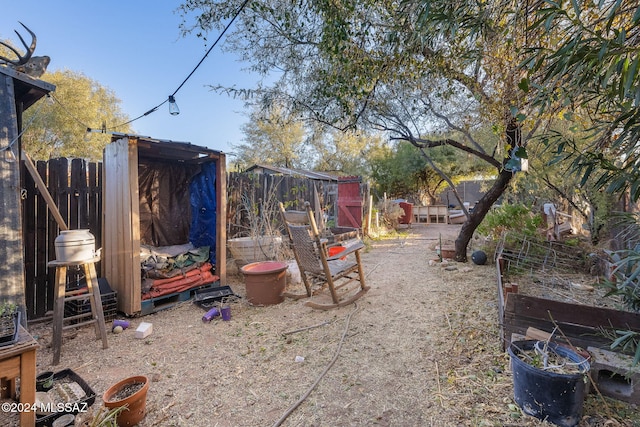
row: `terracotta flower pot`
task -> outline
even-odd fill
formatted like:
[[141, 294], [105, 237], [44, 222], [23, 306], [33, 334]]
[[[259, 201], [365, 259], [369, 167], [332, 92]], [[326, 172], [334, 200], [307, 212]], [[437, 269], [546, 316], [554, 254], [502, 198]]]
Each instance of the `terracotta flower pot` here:
[[[137, 424], [146, 416], [146, 398], [149, 387], [149, 379], [145, 376], [134, 376], [122, 380], [112, 386], [103, 393], [104, 406], [110, 409], [127, 405], [127, 408], [118, 414], [116, 420], [119, 427], [132, 426]], [[143, 383], [142, 388], [127, 396], [119, 396], [127, 386], [131, 386], [137, 383]]]
[[286, 285], [286, 271], [288, 266], [285, 262], [269, 261], [247, 264], [241, 268], [245, 280], [247, 299], [251, 305], [263, 306], [277, 304], [281, 303], [284, 299], [283, 295]]

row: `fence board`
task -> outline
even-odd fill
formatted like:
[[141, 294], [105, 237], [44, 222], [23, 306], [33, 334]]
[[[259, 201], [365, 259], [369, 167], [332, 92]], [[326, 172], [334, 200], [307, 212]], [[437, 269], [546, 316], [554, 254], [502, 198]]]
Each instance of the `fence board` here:
[[[49, 279], [48, 272], [47, 263], [49, 259], [48, 254], [48, 246], [47, 242], [49, 219], [49, 209], [46, 203], [38, 191], [34, 195], [36, 198], [36, 208], [35, 212], [36, 220], [36, 226], [35, 243], [36, 247], [35, 258], [35, 276], [36, 290], [35, 307], [32, 309], [34, 318], [44, 317], [48, 310], [53, 310], [54, 280], [54, 274], [52, 271]], [[36, 166], [38, 173], [42, 180], [46, 183], [48, 174], [48, 167], [47, 162], [39, 161]], [[51, 221], [57, 225], [52, 216]]]
[[34, 317], [31, 309], [36, 306], [36, 266], [36, 254], [37, 248], [36, 243], [36, 216], [32, 214], [36, 211], [36, 185], [31, 175], [22, 170], [22, 212], [31, 214], [23, 214], [22, 224], [23, 229], [25, 276], [25, 298], [28, 318]]

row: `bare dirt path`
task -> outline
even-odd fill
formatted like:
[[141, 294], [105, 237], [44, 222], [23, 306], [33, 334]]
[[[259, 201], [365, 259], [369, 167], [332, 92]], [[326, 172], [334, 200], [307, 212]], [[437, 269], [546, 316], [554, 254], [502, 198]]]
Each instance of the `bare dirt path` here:
[[[546, 425], [522, 414], [513, 404], [510, 370], [498, 339], [495, 266], [489, 265], [428, 263], [437, 257], [434, 248], [441, 237], [444, 243], [456, 237], [460, 226], [419, 224], [397, 238], [374, 241], [363, 258], [370, 291], [354, 305], [329, 311], [312, 310], [298, 301], [289, 300], [271, 307], [252, 307], [243, 300], [232, 304], [232, 321], [200, 322], [203, 310], [189, 302], [152, 315], [130, 320], [133, 327], [118, 335], [109, 334], [109, 348], [103, 351], [91, 327], [66, 333], [60, 365], [51, 368], [51, 324], [41, 324], [30, 328], [43, 346], [38, 353], [38, 372], [70, 368], [85, 379], [98, 395], [95, 407], [101, 405], [101, 395], [110, 385], [127, 376], [146, 375], [152, 379], [147, 405], [149, 412], [141, 426], [272, 426], [316, 381], [341, 348], [336, 361], [309, 396], [281, 423], [285, 426], [419, 426]], [[153, 335], [141, 341], [134, 338], [135, 326], [142, 321], [153, 323]], [[230, 284], [236, 294], [244, 295], [244, 285], [239, 277], [231, 277]], [[607, 421], [598, 411], [587, 406], [586, 415]], [[325, 323], [325, 325], [284, 336], [284, 332]], [[583, 425], [606, 425], [586, 420]], [[615, 419], [608, 425], [625, 425]]]

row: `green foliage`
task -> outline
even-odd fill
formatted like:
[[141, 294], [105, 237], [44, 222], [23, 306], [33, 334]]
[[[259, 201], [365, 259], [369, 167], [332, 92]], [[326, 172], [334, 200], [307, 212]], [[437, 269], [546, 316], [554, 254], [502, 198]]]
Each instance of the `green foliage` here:
[[[532, 102], [541, 83], [538, 76], [524, 76], [521, 68], [531, 43], [539, 43], [542, 29], [527, 29], [528, 18], [547, 3], [524, 3], [520, 1], [491, 2], [435, 0], [431, 1], [352, 0], [344, 2], [256, 0], [247, 4], [226, 39], [228, 48], [249, 61], [250, 69], [270, 76], [269, 83], [243, 92], [234, 88], [215, 88], [221, 91], [273, 104], [281, 102], [309, 122], [332, 126], [341, 131], [352, 129], [383, 132], [394, 141], [403, 141], [417, 148], [412, 159], [404, 162], [377, 156], [371, 167], [380, 185], [380, 192], [404, 196], [425, 189], [426, 197], [444, 181], [452, 182], [470, 169], [502, 175], [481, 205], [489, 206], [504, 192], [513, 176], [503, 167], [512, 151], [533, 160], [534, 144], [540, 144], [540, 140], [531, 140], [527, 134], [550, 123], [557, 111], [548, 110], [538, 117]], [[201, 35], [221, 27], [236, 10], [239, 3], [229, 0], [198, 0], [185, 2], [180, 8], [184, 21], [183, 30]], [[472, 158], [479, 159], [473, 168], [459, 168]], [[465, 229], [460, 241], [471, 238], [472, 230]], [[340, 151], [327, 150], [327, 157]], [[544, 45], [555, 46], [555, 41]]]
[[103, 122], [108, 130], [126, 133], [132, 131], [129, 125], [116, 126], [128, 121], [128, 116], [121, 112], [120, 101], [112, 91], [80, 73], [67, 70], [44, 74], [42, 79], [55, 85], [57, 89], [52, 93], [56, 100], [44, 98], [26, 111], [23, 119], [24, 123], [30, 123], [22, 137], [23, 148], [35, 160], [44, 160], [57, 157], [83, 158], [95, 161], [101, 160], [104, 146], [110, 142], [110, 134], [95, 133], [87, 134], [87, 127], [100, 128]]
[[635, 248], [630, 250], [614, 251], [607, 251], [613, 261], [613, 276], [614, 280], [608, 280], [603, 283], [609, 290], [607, 296], [615, 295], [620, 297], [629, 310], [640, 311], [640, 245]]
[[418, 149], [407, 143], [400, 143], [393, 147], [389, 147], [371, 160], [372, 176], [375, 183], [375, 191], [380, 195], [386, 193], [389, 198], [417, 197], [422, 189], [432, 196], [438, 189], [442, 187], [443, 181], [428, 165], [425, 159], [421, 157]]
[[311, 165], [314, 170], [323, 171], [339, 171], [346, 175], [361, 176], [370, 176], [371, 170], [370, 160], [380, 150], [384, 143], [381, 134], [353, 130], [341, 131], [324, 126], [314, 126], [318, 134], [308, 140], [311, 153]]
[[535, 105], [542, 111], [556, 111], [572, 127], [588, 123], [587, 131], [592, 144], [585, 149], [563, 134], [549, 134], [549, 142], [556, 146], [558, 160], [571, 164], [572, 170], [582, 175], [582, 186], [593, 176], [593, 184], [610, 192], [619, 193], [628, 189], [633, 200], [640, 198], [640, 173], [637, 168], [640, 157], [637, 147], [640, 142], [640, 77], [639, 69], [640, 55], [637, 48], [638, 8], [620, 1], [610, 2], [573, 2], [547, 2], [532, 15], [530, 29], [539, 33], [539, 44], [528, 47], [529, 57], [522, 63], [529, 73], [528, 89], [535, 95]]
[[89, 427], [117, 427], [117, 417], [122, 411], [128, 410], [128, 405], [121, 406], [112, 408], [100, 407], [98, 411], [90, 421]]
[[232, 145], [236, 157], [236, 161], [242, 169], [256, 164], [266, 164], [278, 167], [299, 168], [306, 166], [304, 151], [305, 130], [302, 121], [298, 120], [280, 105], [274, 105], [263, 109], [261, 105], [256, 105], [250, 116], [250, 121], [244, 125], [242, 129], [245, 135], [244, 143]]
[[541, 226], [543, 222], [540, 214], [534, 214], [529, 206], [519, 204], [503, 205], [496, 207], [489, 212], [477, 229], [478, 234], [490, 237], [495, 240], [504, 232], [509, 231], [517, 231], [530, 236], [536, 233], [537, 228]]
[[0, 305], [0, 317], [14, 314], [17, 310], [17, 306], [16, 304], [11, 302], [6, 301], [1, 304]]

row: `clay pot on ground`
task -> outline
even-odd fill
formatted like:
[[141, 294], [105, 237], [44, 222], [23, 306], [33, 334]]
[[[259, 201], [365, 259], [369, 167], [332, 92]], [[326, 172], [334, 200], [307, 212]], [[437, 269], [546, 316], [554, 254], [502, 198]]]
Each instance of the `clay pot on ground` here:
[[133, 426], [139, 423], [146, 415], [146, 399], [149, 386], [149, 379], [145, 376], [134, 376], [122, 380], [112, 386], [105, 391], [103, 395], [104, 406], [110, 409], [125, 406], [128, 408], [118, 414], [116, 419], [118, 426], [122, 427], [129, 426]]
[[289, 265], [285, 262], [271, 261], [263, 261], [245, 265], [241, 269], [245, 279], [246, 290], [246, 294], [248, 302], [253, 305], [262, 306], [277, 304], [281, 303], [284, 299], [284, 293], [286, 285], [286, 271]]

